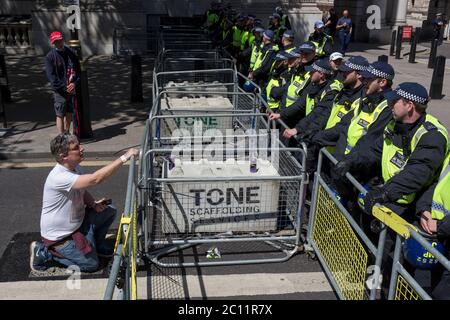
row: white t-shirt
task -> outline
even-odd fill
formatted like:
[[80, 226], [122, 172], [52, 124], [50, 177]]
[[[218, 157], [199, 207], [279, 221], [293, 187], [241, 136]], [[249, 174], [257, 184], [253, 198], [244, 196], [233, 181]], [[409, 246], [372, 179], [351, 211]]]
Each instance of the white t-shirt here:
[[76, 167], [75, 172], [71, 171], [58, 163], [49, 174], [44, 185], [43, 202], [40, 225], [41, 229], [41, 236], [49, 240], [56, 241], [64, 238], [70, 235], [80, 227], [83, 221], [85, 213], [84, 196], [84, 190], [76, 190], [71, 188], [78, 177], [82, 174], [82, 170], [80, 166]]

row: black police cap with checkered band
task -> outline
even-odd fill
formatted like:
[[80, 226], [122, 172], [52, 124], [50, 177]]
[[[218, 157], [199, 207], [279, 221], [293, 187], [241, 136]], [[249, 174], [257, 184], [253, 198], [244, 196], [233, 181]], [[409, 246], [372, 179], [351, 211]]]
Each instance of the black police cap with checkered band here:
[[378, 61], [371, 64], [370, 65], [367, 70], [364, 71], [360, 73], [363, 77], [367, 79], [376, 78], [381, 78], [389, 80], [393, 80], [395, 76], [395, 72], [393, 68], [390, 64], [384, 62], [380, 62]]
[[389, 101], [394, 101], [403, 98], [410, 101], [422, 104], [427, 104], [429, 98], [428, 93], [426, 88], [419, 84], [410, 82], [406, 82], [398, 85], [398, 87], [394, 90], [384, 93], [385, 98]]
[[312, 65], [306, 66], [305, 65], [305, 70], [309, 72], [312, 71], [318, 71], [327, 74], [333, 74], [333, 70], [330, 65], [328, 59], [324, 58], [314, 62]]
[[361, 56], [355, 56], [350, 58], [343, 64], [339, 67], [339, 70], [344, 72], [353, 71], [365, 71], [369, 67], [369, 63], [367, 59]]

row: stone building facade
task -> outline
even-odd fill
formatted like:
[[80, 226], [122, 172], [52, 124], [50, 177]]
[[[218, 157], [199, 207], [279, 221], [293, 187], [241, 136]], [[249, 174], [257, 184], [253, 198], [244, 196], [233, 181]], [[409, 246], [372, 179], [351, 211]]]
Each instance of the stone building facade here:
[[[222, 2], [230, 3], [238, 12], [253, 13], [265, 23], [276, 6], [281, 6], [289, 16], [293, 27], [297, 34], [297, 42], [302, 42], [313, 29], [314, 22], [321, 19], [325, 11], [334, 6], [339, 16], [344, 8], [349, 10], [355, 25], [354, 37], [356, 41], [376, 43], [389, 43], [391, 31], [399, 25], [407, 24], [422, 27], [424, 39], [432, 35], [431, 22], [439, 11], [450, 16], [450, 1], [446, 0], [281, 0], [222, 0]], [[145, 37], [148, 29], [157, 29], [163, 17], [185, 17], [203, 14], [209, 7], [211, 0], [80, 0], [81, 16], [81, 28], [79, 35], [85, 55], [98, 54], [111, 54], [115, 51], [117, 35], [125, 29]], [[29, 49], [36, 54], [44, 54], [49, 48], [48, 35], [51, 31], [59, 29], [68, 37], [70, 32], [66, 26], [67, 17], [66, 6], [71, 0], [0, 0], [0, 51], [10, 53], [28, 53]], [[381, 30], [371, 30], [365, 27], [368, 18], [367, 7], [373, 4], [378, 5], [381, 9]]]

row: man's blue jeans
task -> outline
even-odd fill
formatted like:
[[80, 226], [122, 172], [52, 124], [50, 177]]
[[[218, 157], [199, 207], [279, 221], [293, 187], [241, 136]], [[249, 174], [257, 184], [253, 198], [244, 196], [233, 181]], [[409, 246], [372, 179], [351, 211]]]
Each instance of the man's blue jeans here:
[[91, 244], [93, 250], [89, 254], [84, 255], [77, 249], [73, 240], [66, 241], [62, 247], [59, 247], [55, 250], [65, 258], [56, 257], [46, 250], [51, 259], [66, 266], [78, 266], [82, 272], [92, 272], [98, 270], [99, 262], [97, 252], [106, 252], [107, 248], [105, 237], [110, 226], [113, 222], [118, 211], [112, 206], [108, 206], [104, 211], [98, 213], [93, 209], [86, 209], [85, 217], [80, 230]]
[[341, 53], [344, 54], [346, 53], [348, 46], [351, 40], [351, 34], [347, 32], [340, 31], [339, 34], [338, 32], [341, 48]]

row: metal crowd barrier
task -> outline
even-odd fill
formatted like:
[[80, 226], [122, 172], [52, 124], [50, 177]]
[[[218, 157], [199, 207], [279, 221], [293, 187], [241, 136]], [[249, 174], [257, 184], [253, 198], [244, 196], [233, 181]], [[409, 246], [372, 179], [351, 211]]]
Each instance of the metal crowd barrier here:
[[[307, 237], [307, 241], [314, 251], [321, 263], [332, 285], [340, 299], [349, 300], [376, 299], [377, 290], [379, 283], [371, 281], [366, 276], [368, 272], [373, 271], [374, 275], [371, 279], [379, 280], [383, 252], [386, 235], [386, 227], [381, 230], [377, 246], [373, 243], [336, 196], [322, 176], [322, 164], [324, 160], [324, 156], [334, 164], [338, 161], [324, 148], [320, 152], [318, 162], [318, 168], [315, 174]], [[347, 177], [357, 189], [365, 194], [366, 190], [347, 172]], [[366, 280], [369, 287], [366, 286]]]
[[211, 87], [213, 88], [218, 86], [225, 87], [228, 92], [238, 92], [238, 77], [236, 69], [211, 69], [209, 70], [190, 70], [182, 71], [160, 72], [153, 72], [153, 100], [154, 102], [156, 97], [162, 90], [166, 90], [169, 88], [179, 90], [185, 89], [189, 90], [198, 90], [207, 87]]
[[[390, 253], [383, 252], [388, 228], [396, 233], [395, 248], [393, 255], [392, 271], [389, 277], [389, 285], [388, 300], [407, 300], [432, 299], [430, 293], [408, 272], [403, 263], [404, 249], [402, 241], [411, 237], [418, 241], [427, 251], [421, 259], [434, 259], [446, 269], [450, 271], [450, 261], [422, 236], [416, 227], [406, 221], [391, 210], [378, 204], [373, 208], [373, 217], [381, 223], [377, 247], [373, 244], [369, 238], [336, 196], [335, 192], [322, 177], [322, 164], [325, 156], [334, 165], [337, 161], [324, 147], [319, 153], [318, 168], [315, 175], [308, 229], [307, 241], [317, 256], [338, 296], [342, 299], [361, 300], [366, 299], [375, 300], [382, 281], [381, 272], [384, 268], [391, 267], [389, 264], [385, 266], [381, 264], [383, 256]], [[366, 190], [348, 172], [346, 176], [358, 191], [365, 194]]]
[[174, 114], [167, 114], [152, 116], [149, 120], [150, 125], [149, 140], [153, 147], [170, 147], [176, 144], [183, 143], [184, 137], [192, 137], [199, 136], [202, 143], [213, 142], [218, 138], [228, 138], [237, 137], [245, 135], [247, 130], [269, 130], [268, 123], [265, 118], [267, 116], [258, 112], [244, 111], [235, 110], [231, 112], [226, 112], [220, 113], [215, 110], [211, 111], [203, 111], [198, 110], [197, 114], [193, 111], [189, 112]]
[[155, 55], [159, 52], [158, 43], [158, 32], [155, 30], [146, 30], [142, 28], [133, 28], [119, 27], [114, 29], [113, 38], [113, 49], [114, 55], [132, 55], [136, 54], [143, 55], [149, 54], [150, 55], [155, 54]]
[[158, 42], [160, 51], [164, 51], [170, 49], [175, 49], [182, 50], [188, 47], [191, 49], [207, 50], [215, 48], [212, 42], [209, 38], [207, 33], [202, 29], [197, 30], [187, 29], [160, 29], [159, 38]]
[[130, 166], [128, 175], [127, 190], [124, 212], [121, 218], [115, 245], [113, 262], [111, 268], [103, 300], [113, 300], [114, 293], [116, 286], [119, 290], [116, 299], [121, 300], [137, 300], [137, 267], [138, 259], [137, 255], [138, 251], [136, 203], [139, 203], [136, 176], [136, 160], [134, 156], [130, 159]]
[[[176, 71], [166, 72], [154, 72], [153, 77], [152, 100], [154, 104], [159, 94], [165, 90], [169, 96], [169, 91], [172, 91], [172, 96], [176, 95], [179, 97], [188, 96], [192, 96], [193, 92], [203, 91], [196, 94], [199, 96], [204, 96], [211, 95], [215, 92], [220, 91], [220, 94], [227, 93], [246, 93], [243, 89], [239, 87], [239, 83], [247, 81], [251, 82], [255, 88], [254, 94], [261, 95], [261, 88], [251, 81], [244, 75], [234, 69], [221, 69], [199, 70]], [[231, 104], [235, 105], [238, 103], [234, 100]]]
[[[195, 171], [203, 166], [206, 173], [200, 171], [198, 175], [184, 177], [175, 175], [175, 171], [168, 171], [170, 162], [167, 160], [173, 150], [165, 148], [148, 150], [144, 153], [142, 162], [152, 164], [152, 168], [144, 167], [142, 197], [150, 204], [146, 209], [142, 223], [144, 228], [146, 255], [153, 262], [161, 266], [168, 267], [246, 264], [276, 262], [286, 261], [296, 253], [300, 244], [300, 232], [299, 223], [304, 201], [302, 195], [307, 181], [303, 166], [293, 157], [292, 152], [302, 154], [303, 165], [305, 160], [303, 150], [294, 148], [244, 148], [222, 149], [222, 154], [216, 154], [209, 167], [205, 160], [197, 161], [186, 160], [179, 162], [175, 161], [175, 167], [181, 170], [191, 168]], [[194, 247], [201, 244], [216, 245], [221, 244], [226, 246], [227, 252], [222, 254], [221, 261], [204, 259], [198, 256], [191, 262], [167, 263], [163, 261], [165, 256], [177, 251]], [[238, 243], [266, 244], [274, 248], [283, 255], [272, 258], [264, 257], [265, 249], [257, 255], [263, 258], [254, 259], [234, 256], [243, 254], [241, 249], [235, 250]], [[264, 171], [261, 176], [243, 173], [245, 169], [249, 170], [250, 158], [254, 152], [266, 153], [269, 160], [258, 160], [259, 171]], [[276, 157], [280, 160], [277, 169], [271, 167]], [[195, 154], [201, 154], [204, 148], [190, 150]], [[228, 170], [228, 175], [220, 174]], [[215, 176], [213, 172], [221, 172]]]
[[[231, 69], [236, 70], [236, 60], [225, 50], [220, 49], [208, 50], [197, 50], [189, 48], [190, 49], [176, 50], [164, 50], [160, 51], [155, 61], [154, 74], [170, 71], [190, 71], [208, 70]], [[190, 79], [186, 79], [183, 81], [187, 81]], [[185, 73], [183, 77], [187, 76]]]
[[[167, 143], [160, 143], [162, 135], [156, 138], [154, 133], [157, 127], [160, 133], [162, 120], [171, 120], [177, 123], [176, 119], [199, 116], [183, 112], [177, 115], [161, 115], [158, 107], [154, 106], [147, 123], [142, 144], [142, 156], [140, 160], [139, 176], [142, 205], [144, 209], [142, 224], [144, 237], [142, 246], [146, 249], [146, 254], [152, 262], [167, 267], [261, 263], [285, 261], [298, 251], [300, 235], [299, 221], [304, 207], [305, 186], [308, 182], [304, 169], [307, 149], [291, 148], [285, 148], [278, 139], [278, 135], [266, 137], [272, 147], [275, 142], [276, 148], [264, 149], [266, 155], [278, 151], [280, 164], [276, 177], [234, 176], [211, 178], [194, 177], [180, 178], [167, 176], [168, 168], [177, 161], [169, 158], [176, 147]], [[165, 263], [161, 261], [166, 255], [202, 244], [217, 244], [256, 243], [267, 244], [283, 253], [282, 257], [255, 259], [236, 259], [216, 261], [199, 261], [184, 263]], [[251, 184], [265, 192], [257, 199], [265, 199], [263, 209], [258, 208], [257, 215], [250, 206], [249, 212], [243, 212], [232, 220], [223, 212], [226, 208], [206, 204], [205, 198], [210, 191], [226, 194], [228, 206], [234, 201], [238, 201], [236, 208], [242, 205]], [[232, 132], [226, 138], [222, 148], [213, 147], [215, 156], [220, 158], [219, 167], [228, 160], [235, 164], [244, 161], [248, 169], [250, 153], [261, 149], [251, 149], [249, 141], [239, 145], [235, 139], [250, 139], [252, 135], [238, 135]], [[242, 117], [248, 119], [241, 128], [248, 129], [263, 129], [254, 133], [253, 137], [259, 139], [270, 134], [270, 125], [266, 119], [266, 114], [239, 111], [231, 112], [219, 113], [214, 111], [210, 116], [225, 119]], [[188, 131], [185, 135], [193, 138], [188, 144], [183, 146], [191, 151], [194, 157], [204, 150], [201, 142], [197, 144], [197, 140], [219, 136], [208, 132], [210, 128], [206, 126], [204, 131], [196, 132]], [[201, 195], [190, 195], [188, 188], [193, 187], [206, 186], [213, 188]], [[209, 211], [220, 212], [219, 216], [192, 220], [196, 211], [200, 217]], [[233, 122], [229, 121], [220, 129], [233, 129]], [[252, 103], [252, 110], [260, 103], [267, 106], [260, 96], [257, 104]], [[219, 186], [228, 185], [225, 191], [217, 191]], [[250, 95], [243, 92], [236, 92], [231, 95]], [[181, 148], [184, 157], [191, 158], [184, 153], [185, 149]], [[166, 141], [171, 136], [167, 130]], [[157, 100], [163, 96], [165, 92], [161, 92]], [[264, 162], [269, 165], [274, 161]]]
[[373, 215], [376, 217], [392, 230], [396, 233], [395, 247], [393, 259], [392, 271], [390, 281], [388, 300], [431, 300], [432, 298], [429, 292], [423, 287], [419, 283], [405, 268], [403, 264], [404, 248], [402, 242], [411, 237], [421, 244], [427, 251], [420, 259], [434, 259], [446, 270], [450, 271], [450, 260], [441, 253], [428, 241], [422, 236], [420, 231], [415, 227], [386, 207], [377, 205], [373, 211]]

